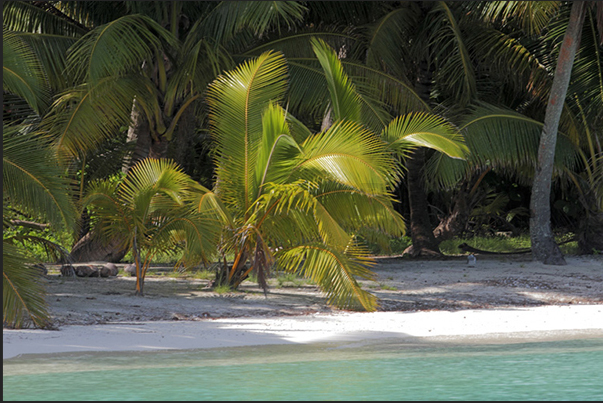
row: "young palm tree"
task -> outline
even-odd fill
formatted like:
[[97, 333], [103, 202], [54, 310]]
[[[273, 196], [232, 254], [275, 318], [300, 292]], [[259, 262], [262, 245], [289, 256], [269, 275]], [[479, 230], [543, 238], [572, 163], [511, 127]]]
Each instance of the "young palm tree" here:
[[106, 180], [94, 182], [90, 187], [83, 201], [83, 205], [91, 208], [95, 224], [94, 230], [107, 239], [117, 239], [121, 241], [121, 247], [131, 250], [136, 266], [136, 295], [144, 296], [144, 279], [153, 257], [160, 253], [174, 253], [181, 249], [185, 251], [180, 263], [188, 266], [210, 261], [213, 256], [221, 226], [220, 205], [213, 194], [195, 182], [178, 167], [174, 162], [166, 160], [145, 159], [135, 165], [128, 176], [121, 182]]
[[[328, 128], [314, 134], [277, 104], [284, 99], [287, 86], [286, 60], [279, 53], [267, 52], [220, 77], [210, 85], [208, 93], [212, 131], [216, 144], [216, 193], [231, 213], [232, 219], [222, 246], [222, 254], [234, 253], [233, 266], [224, 265], [218, 280], [236, 288], [252, 270], [256, 271], [259, 283], [266, 289], [266, 275], [273, 262], [284, 270], [300, 273], [315, 280], [327, 294], [330, 303], [346, 308], [372, 310], [376, 309], [376, 298], [359, 287], [356, 277], [371, 279], [373, 275], [367, 268], [372, 262], [362, 244], [360, 235], [377, 238], [389, 235], [400, 235], [404, 228], [402, 218], [393, 210], [390, 191], [400, 174], [392, 154], [395, 148], [404, 149], [421, 144], [444, 149], [456, 156], [463, 156], [463, 147], [440, 120], [426, 116], [406, 116], [391, 123], [381, 136], [362, 125], [360, 98], [345, 73], [335, 52], [322, 41], [313, 41], [313, 47], [325, 73], [331, 98], [333, 120]], [[431, 126], [431, 131], [422, 129]]]

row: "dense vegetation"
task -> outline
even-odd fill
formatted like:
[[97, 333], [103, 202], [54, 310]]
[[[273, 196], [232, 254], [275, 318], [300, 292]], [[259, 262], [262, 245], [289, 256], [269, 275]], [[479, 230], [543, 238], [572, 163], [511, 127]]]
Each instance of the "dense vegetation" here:
[[222, 262], [215, 284], [235, 288], [251, 273], [264, 288], [271, 266], [312, 278], [338, 307], [374, 310], [375, 298], [357, 286], [356, 277], [370, 277], [370, 254], [403, 253], [409, 256], [434, 256], [453, 252], [446, 242], [475, 237], [531, 237], [535, 259], [563, 264], [556, 244], [572, 235], [577, 253], [597, 253], [603, 250], [603, 4], [595, 2], [147, 2], [27, 2], [15, 1], [3, 3], [3, 322], [18, 327], [26, 317], [42, 328], [48, 321], [36, 261], [133, 260], [137, 265], [137, 293], [142, 294], [145, 273], [154, 258], [169, 256], [189, 268], [201, 262]]

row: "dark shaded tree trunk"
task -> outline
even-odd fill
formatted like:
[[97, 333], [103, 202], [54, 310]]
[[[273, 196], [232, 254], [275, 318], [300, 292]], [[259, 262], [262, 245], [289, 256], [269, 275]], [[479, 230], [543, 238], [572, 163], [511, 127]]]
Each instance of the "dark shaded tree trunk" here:
[[453, 197], [453, 207], [451, 212], [441, 220], [438, 226], [434, 229], [433, 233], [437, 242], [440, 243], [446, 240], [451, 239], [455, 236], [461, 235], [465, 229], [470, 216], [471, 208], [468, 203], [469, 194], [464, 187]]
[[559, 123], [565, 100], [584, 19], [585, 5], [583, 1], [575, 1], [572, 5], [569, 23], [561, 47], [545, 115], [544, 124], [541, 136], [536, 169], [532, 190], [530, 205], [530, 234], [534, 259], [547, 264], [560, 265], [565, 265], [566, 263], [562, 253], [554, 239], [551, 226], [551, 185], [556, 142]]
[[580, 222], [578, 234], [578, 246], [580, 254], [586, 254], [603, 253], [603, 212], [599, 212], [595, 213], [591, 213], [584, 215]]
[[188, 160], [189, 161], [188, 155], [189, 157], [191, 151], [192, 139], [194, 135], [196, 127], [196, 121], [194, 110], [191, 104], [183, 113], [178, 122], [170, 148], [167, 155], [180, 165], [186, 172], [190, 172]]
[[[431, 256], [442, 256], [439, 247], [439, 243], [436, 239], [433, 233], [433, 227], [430, 222], [428, 205], [424, 182], [423, 173], [426, 159], [425, 156], [426, 148], [418, 148], [410, 154], [406, 164], [407, 170], [407, 184], [410, 213], [410, 228], [412, 243], [403, 253], [412, 257]], [[430, 98], [432, 81], [432, 75], [429, 64], [427, 60], [422, 60], [418, 66], [418, 74], [417, 81], [415, 86], [418, 94], [425, 102], [429, 102]]]
[[410, 214], [410, 228], [412, 243], [403, 253], [415, 257], [426, 257], [441, 256], [439, 249], [438, 243], [433, 233], [432, 227], [429, 216], [428, 204], [426, 194], [424, 187], [423, 168], [425, 164], [425, 148], [417, 148], [410, 156], [407, 161], [407, 180]]

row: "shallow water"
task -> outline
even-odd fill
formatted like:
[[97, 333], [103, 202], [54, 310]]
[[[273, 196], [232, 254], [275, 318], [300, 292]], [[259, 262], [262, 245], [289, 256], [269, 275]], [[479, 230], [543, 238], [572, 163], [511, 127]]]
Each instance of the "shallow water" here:
[[573, 400], [603, 400], [603, 338], [584, 340], [486, 345], [466, 345], [418, 342], [404, 343], [394, 340], [350, 344], [288, 345], [230, 348], [173, 352], [117, 353], [77, 353], [19, 357], [3, 361], [3, 400]]

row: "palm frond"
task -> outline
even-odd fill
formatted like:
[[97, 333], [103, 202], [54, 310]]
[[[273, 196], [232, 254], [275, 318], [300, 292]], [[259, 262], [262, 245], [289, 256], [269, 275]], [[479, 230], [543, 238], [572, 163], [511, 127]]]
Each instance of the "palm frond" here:
[[257, 184], [255, 180], [255, 167], [258, 149], [263, 132], [262, 123], [262, 114], [269, 102], [277, 102], [283, 98], [286, 88], [286, 63], [281, 54], [268, 52], [258, 58], [243, 64], [236, 69], [216, 79], [208, 88], [208, 101], [210, 105], [210, 122], [216, 143], [217, 166], [216, 170], [220, 180], [228, 184], [220, 188], [220, 196], [225, 203], [246, 211], [257, 193]]
[[334, 50], [321, 39], [313, 38], [311, 40], [314, 51], [321, 65], [325, 75], [329, 91], [334, 120], [340, 120], [345, 119], [359, 123], [360, 119], [360, 110], [359, 97], [343, 68]]
[[53, 140], [59, 157], [65, 160], [89, 151], [93, 150], [105, 140], [115, 136], [121, 126], [129, 126], [134, 99], [151, 122], [158, 111], [156, 90], [151, 81], [142, 76], [129, 76], [127, 77], [109, 77], [99, 81], [96, 85], [86, 84], [66, 91], [57, 99], [42, 126]]
[[67, 19], [49, 12], [29, 2], [21, 1], [7, 1], [3, 3], [3, 27], [12, 31], [27, 32], [31, 33], [36, 32], [53, 35], [65, 35], [73, 37], [78, 37], [85, 34], [88, 30]]
[[49, 101], [49, 88], [45, 74], [39, 61], [32, 49], [20, 38], [12, 32], [3, 29], [3, 90], [16, 95], [26, 100], [29, 105], [40, 115], [45, 111]]
[[3, 242], [3, 263], [2, 267], [3, 279], [3, 322], [11, 327], [20, 328], [26, 323], [26, 319], [30, 319], [36, 327], [46, 327], [49, 323], [50, 319], [45, 298], [45, 290], [39, 270], [33, 266], [33, 262], [24, 257], [17, 247], [8, 242]]
[[[540, 134], [542, 129], [542, 123], [521, 114], [507, 109], [485, 104], [472, 108], [472, 113], [467, 115], [460, 129], [464, 135], [467, 146], [471, 152], [468, 157], [466, 163], [453, 161], [448, 157], [441, 155], [437, 155], [431, 158], [426, 169], [427, 183], [432, 186], [452, 187], [468, 169], [484, 168], [488, 166], [500, 173], [506, 173], [515, 177], [522, 183], [529, 184], [534, 171]], [[567, 137], [560, 133], [556, 150], [554, 170], [556, 176], [562, 173], [564, 166], [574, 170], [578, 161], [577, 149]]]
[[[314, 280], [327, 295], [328, 303], [342, 308], [358, 310], [374, 311], [377, 306], [377, 301], [375, 296], [361, 289], [355, 277], [371, 279], [375, 276], [366, 267], [371, 261], [361, 254], [347, 253], [329, 248], [323, 244], [308, 244], [294, 247], [280, 252], [275, 255], [278, 265], [285, 270], [299, 273]], [[352, 252], [353, 246], [348, 251]]]
[[400, 39], [408, 36], [416, 27], [419, 17], [414, 6], [413, 8], [409, 3], [403, 4], [386, 14], [375, 23], [366, 27], [366, 35], [367, 39], [366, 52], [366, 62], [367, 66], [393, 74], [398, 77], [404, 77], [408, 76], [407, 66], [411, 64], [408, 59], [409, 55], [405, 48], [404, 43]]
[[17, 33], [16, 35], [28, 44], [37, 57], [47, 76], [50, 87], [54, 93], [62, 91], [67, 87], [73, 85], [73, 78], [67, 75], [67, 56], [69, 48], [76, 42], [77, 38], [66, 36], [42, 34], [38, 33]]
[[[174, 48], [178, 46], [176, 39], [172, 37], [170, 33], [149, 17], [138, 15], [126, 15], [94, 29], [80, 39], [73, 46], [68, 57], [69, 69], [79, 81], [86, 81], [95, 83], [106, 77], [118, 77], [133, 71], [140, 71], [145, 60], [149, 63], [154, 57], [158, 49], [167, 48]], [[129, 38], [125, 42], [124, 38]]]
[[295, 163], [297, 157], [301, 150], [297, 144], [290, 135], [289, 129], [286, 119], [286, 112], [279, 107], [271, 103], [265, 111], [262, 118], [263, 122], [263, 133], [256, 160], [255, 175], [255, 181], [258, 185], [258, 195], [263, 191], [262, 187], [268, 182], [279, 183], [283, 183], [288, 176]]
[[296, 2], [278, 1], [247, 2], [242, 1], [221, 2], [202, 18], [193, 33], [197, 38], [208, 37], [213, 39], [216, 44], [223, 44], [229, 40], [237, 33], [245, 29], [252, 31], [258, 36], [271, 28], [277, 28], [284, 25], [291, 25], [300, 20], [305, 10], [304, 6]]
[[310, 137], [302, 145], [303, 153], [298, 164], [290, 180], [301, 178], [313, 181], [317, 179], [327, 178], [342, 184], [374, 194], [383, 194], [386, 190], [396, 179], [396, 171], [391, 158], [385, 151], [383, 144], [374, 134], [356, 123], [347, 121], [337, 122], [325, 132]]
[[548, 27], [550, 21], [559, 10], [559, 2], [551, 1], [526, 2], [524, 1], [505, 1], [503, 2], [488, 2], [471, 4], [480, 9], [481, 16], [484, 21], [491, 22], [497, 21], [503, 24], [510, 24], [521, 27], [525, 33], [529, 35], [538, 34]]
[[439, 2], [431, 12], [441, 14], [441, 19], [435, 19], [431, 34], [431, 44], [435, 50], [433, 56], [436, 66], [437, 78], [436, 82], [461, 105], [467, 105], [476, 95], [476, 82], [474, 68], [466, 46], [465, 39], [456, 17], [448, 5], [444, 2]]
[[19, 133], [19, 126], [3, 126], [3, 194], [14, 203], [27, 211], [35, 217], [40, 216], [59, 227], [65, 225], [70, 229], [74, 219], [74, 210], [69, 197], [69, 182], [64, 177], [64, 172], [59, 168], [47, 143], [43, 141], [34, 134], [25, 135]]
[[381, 137], [386, 143], [390, 151], [402, 155], [411, 147], [425, 147], [434, 149], [453, 158], [465, 159], [469, 151], [467, 147], [463, 142], [463, 136], [449, 123], [444, 118], [434, 115], [423, 113], [416, 113], [399, 117], [393, 120], [382, 132]]

